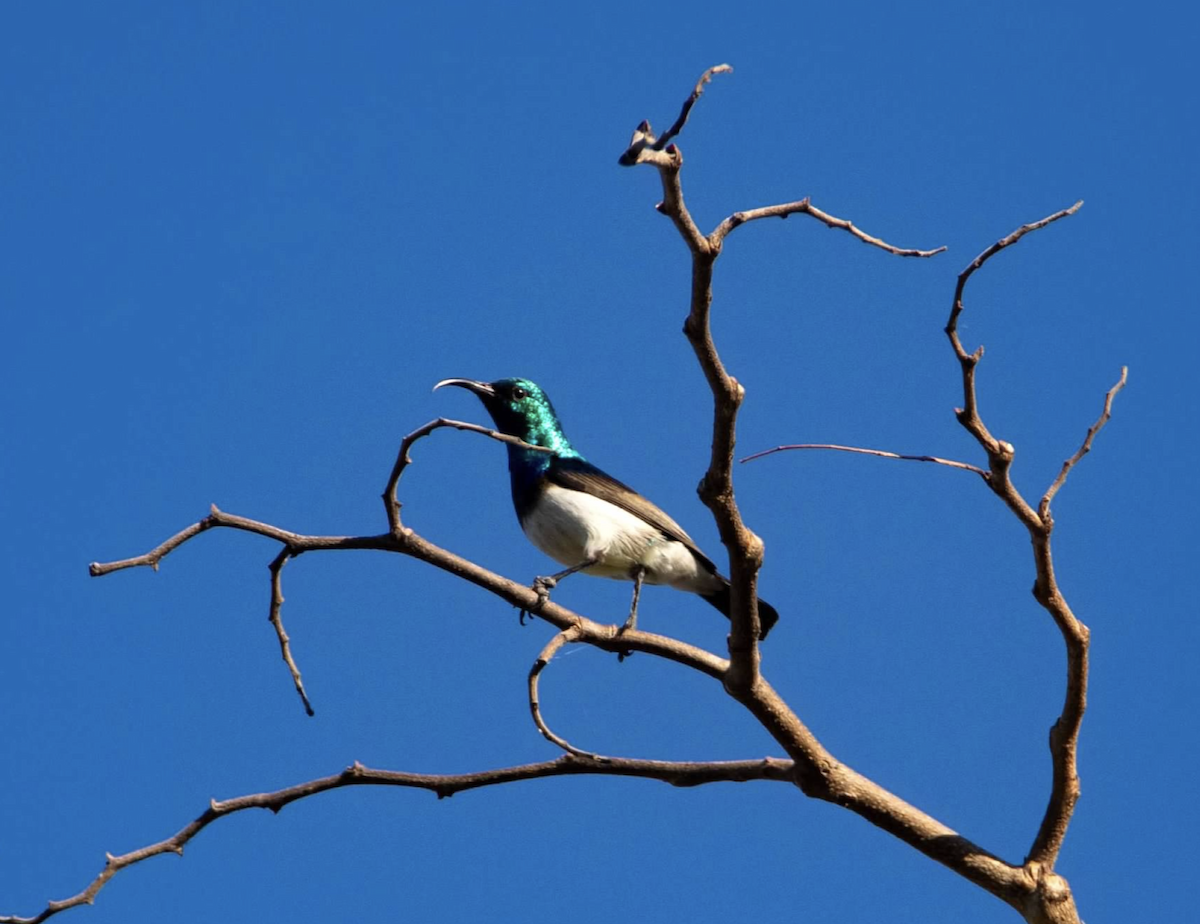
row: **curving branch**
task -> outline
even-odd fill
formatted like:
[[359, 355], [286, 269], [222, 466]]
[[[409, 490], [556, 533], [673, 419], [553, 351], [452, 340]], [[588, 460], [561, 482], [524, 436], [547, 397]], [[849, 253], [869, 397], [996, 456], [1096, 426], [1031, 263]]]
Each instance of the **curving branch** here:
[[541, 452], [551, 452], [546, 448], [529, 444], [518, 438], [484, 426], [440, 417], [430, 421], [407, 434], [401, 441], [397, 457], [382, 496], [392, 536], [399, 536], [403, 531], [400, 514], [401, 505], [396, 494], [400, 479], [405, 468], [412, 462], [410, 451], [413, 444], [438, 429], [447, 428], [478, 433], [503, 443], [510, 444]]
[[1057, 585], [1050, 540], [1054, 525], [1049, 505], [1074, 465], [1089, 451], [1095, 436], [1110, 418], [1113, 399], [1126, 382], [1127, 370], [1123, 368], [1118, 382], [1106, 393], [1103, 411], [1077, 452], [1067, 460], [1035, 510], [1018, 491], [1009, 475], [1016, 450], [1011, 443], [994, 437], [980, 416], [976, 391], [976, 369], [983, 356], [982, 346], [968, 354], [958, 337], [957, 322], [964, 309], [963, 297], [967, 281], [986, 261], [1027, 234], [1076, 213], [1082, 205], [1082, 201], [1037, 221], [1022, 226], [984, 250], [959, 275], [949, 319], [945, 330], [961, 369], [964, 405], [954, 411], [961, 425], [974, 437], [987, 454], [990, 477], [985, 481], [1027, 528], [1033, 545], [1035, 570], [1034, 597], [1053, 618], [1064, 639], [1067, 655], [1066, 688], [1061, 714], [1050, 730], [1052, 781], [1049, 803], [1022, 869], [1034, 886], [1026, 913], [1027, 920], [1077, 922], [1079, 918], [1066, 880], [1053, 871], [1080, 793], [1077, 765], [1077, 743], [1087, 699], [1089, 630], [1072, 611]]
[[185, 845], [210, 824], [226, 816], [249, 809], [266, 809], [276, 813], [291, 803], [347, 786], [392, 786], [429, 790], [442, 799], [468, 790], [528, 780], [571, 775], [603, 775], [637, 777], [687, 787], [720, 782], [746, 782], [759, 780], [790, 782], [791, 762], [774, 758], [733, 761], [677, 762], [616, 758], [600, 761], [569, 753], [554, 760], [464, 774], [418, 774], [368, 768], [356, 762], [339, 773], [271, 792], [247, 795], [221, 801], [211, 800], [207, 809], [171, 837], [118, 856], [107, 854], [104, 868], [81, 892], [64, 900], [52, 901], [36, 916], [0, 916], [0, 924], [38, 924], [63, 911], [94, 902], [99, 891], [120, 871], [157, 855], [172, 853], [182, 856]]
[[282, 657], [291, 675], [295, 689], [300, 697], [306, 712], [310, 717], [315, 714], [303, 684], [300, 671], [294, 660], [290, 647], [290, 639], [283, 626], [281, 612], [284, 599], [282, 592], [281, 572], [287, 561], [292, 557], [286, 546], [279, 553], [269, 566], [271, 574], [271, 594], [269, 610], [269, 620], [276, 632], [280, 645]]
[[579, 757], [604, 763], [608, 762], [610, 758], [597, 754], [580, 750], [552, 731], [541, 716], [538, 684], [541, 672], [550, 662], [559, 649], [565, 645], [579, 641], [579, 633], [572, 627], [555, 635], [538, 656], [528, 675], [528, 697], [532, 717], [539, 732], [548, 740], [566, 752]]

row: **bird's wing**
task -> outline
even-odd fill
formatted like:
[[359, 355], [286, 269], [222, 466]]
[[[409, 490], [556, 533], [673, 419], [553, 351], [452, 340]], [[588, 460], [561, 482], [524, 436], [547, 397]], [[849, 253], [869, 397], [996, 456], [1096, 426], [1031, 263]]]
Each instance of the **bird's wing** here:
[[559, 457], [546, 475], [548, 480], [559, 487], [590, 494], [625, 510], [653, 526], [669, 538], [682, 543], [712, 572], [716, 573], [716, 567], [699, 549], [686, 531], [665, 512], [640, 494], [595, 466], [581, 459]]

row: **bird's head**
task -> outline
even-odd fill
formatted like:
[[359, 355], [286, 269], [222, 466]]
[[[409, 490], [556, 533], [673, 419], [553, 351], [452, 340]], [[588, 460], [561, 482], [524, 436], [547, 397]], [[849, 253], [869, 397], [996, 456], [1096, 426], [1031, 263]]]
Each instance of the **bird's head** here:
[[517, 437], [531, 444], [561, 451], [571, 451], [549, 398], [537, 384], [523, 378], [506, 378], [489, 383], [462, 378], [449, 378], [436, 383], [434, 389], [450, 385], [464, 388], [478, 395], [499, 431]]

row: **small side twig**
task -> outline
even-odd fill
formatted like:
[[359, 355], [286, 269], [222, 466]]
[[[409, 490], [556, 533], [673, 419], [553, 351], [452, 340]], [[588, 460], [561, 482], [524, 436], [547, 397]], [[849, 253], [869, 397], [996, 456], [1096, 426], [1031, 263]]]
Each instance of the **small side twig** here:
[[399, 481], [406, 467], [412, 462], [410, 451], [413, 444], [438, 429], [449, 428], [478, 433], [500, 442], [514, 445], [542, 452], [551, 452], [552, 450], [527, 443], [517, 437], [505, 434], [491, 428], [471, 423], [440, 417], [430, 421], [407, 434], [401, 441], [397, 456], [382, 496], [385, 506], [391, 534], [398, 537], [403, 530], [400, 515], [401, 505], [396, 494]]
[[706, 84], [711, 81], [712, 76], [719, 73], [732, 73], [733, 68], [726, 63], [708, 68], [699, 78], [691, 94], [682, 105], [681, 111], [674, 124], [660, 137], [655, 138], [649, 120], [643, 120], [634, 132], [629, 145], [619, 158], [618, 163], [623, 166], [632, 166], [649, 159], [655, 159], [652, 152], [662, 152], [671, 139], [677, 136], [687, 122], [691, 109], [702, 94]]
[[926, 455], [908, 455], [879, 450], [834, 444], [787, 444], [754, 453], [739, 460], [743, 464], [779, 452], [797, 450], [831, 450], [870, 455], [890, 459], [933, 463], [976, 473], [986, 481], [989, 477], [989, 473], [980, 467], [967, 463]]
[[[981, 252], [959, 275], [955, 295], [955, 303], [960, 314], [962, 309], [962, 297], [966, 282], [974, 272], [981, 268], [983, 264], [998, 252], [1016, 243], [1027, 234], [1045, 227], [1061, 219], [1075, 214], [1084, 204], [1084, 200], [1079, 200], [1072, 206], [1061, 210], [1034, 222], [1023, 225], [1005, 237], [1000, 239]], [[957, 315], [953, 315], [952, 321], [956, 320]]]
[[703, 93], [705, 85], [711, 81], [712, 76], [719, 73], [732, 73], [734, 68], [726, 63], [708, 68], [700, 77], [695, 85], [691, 94], [681, 107], [681, 111], [675, 122], [653, 145], [656, 150], [663, 150], [670, 140], [679, 134], [687, 122], [691, 109]]
[[90, 576], [97, 577], [120, 570], [133, 567], [148, 566], [157, 572], [159, 563], [163, 558], [195, 536], [219, 524], [210, 516], [180, 531], [147, 553], [127, 559], [107, 563], [91, 562], [88, 567]]
[[1102, 413], [1095, 423], [1088, 429], [1085, 439], [1075, 454], [1065, 461], [1060, 472], [1043, 496], [1039, 504], [1039, 513], [1044, 520], [1050, 517], [1049, 510], [1052, 500], [1065, 483], [1068, 475], [1072, 469], [1090, 450], [1094, 438], [1110, 419], [1114, 397], [1127, 383], [1128, 367], [1123, 366], [1118, 380], [1106, 393]]
[[548, 740], [566, 752], [582, 758], [606, 763], [609, 759], [600, 755], [578, 749], [549, 728], [541, 715], [539, 693], [539, 679], [542, 671], [562, 646], [580, 641], [580, 631], [575, 627], [571, 627], [555, 635], [539, 654], [528, 675], [528, 695], [531, 714], [538, 731]]
[[284, 599], [282, 592], [281, 573], [285, 564], [293, 555], [286, 546], [279, 553], [269, 566], [271, 577], [271, 595], [269, 611], [269, 619], [277, 635], [280, 645], [282, 657], [290, 672], [296, 690], [301, 699], [306, 712], [311, 718], [315, 713], [301, 679], [301, 673], [293, 657], [290, 646], [290, 639], [284, 628], [282, 620], [282, 606]]

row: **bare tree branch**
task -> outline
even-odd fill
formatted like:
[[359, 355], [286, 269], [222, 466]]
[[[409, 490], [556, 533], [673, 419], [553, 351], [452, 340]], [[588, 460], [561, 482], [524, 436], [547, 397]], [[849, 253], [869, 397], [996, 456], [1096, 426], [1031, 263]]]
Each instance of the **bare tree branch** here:
[[[1022, 911], [1035, 893], [1046, 894], [1045, 882], [1066, 882], [1048, 875], [1035, 882], [1026, 868], [1011, 866], [839, 762], [823, 746], [761, 676], [757, 642], [756, 579], [763, 555], [762, 541], [743, 524], [734, 496], [731, 475], [737, 412], [745, 395], [742, 385], [725, 370], [711, 335], [712, 273], [725, 234], [748, 219], [727, 219], [710, 235], [701, 234], [685, 205], [680, 178], [683, 156], [674, 144], [660, 152], [642, 148], [631, 162], [650, 164], [658, 170], [665, 196], [657, 209], [670, 217], [692, 254], [691, 308], [683, 326], [714, 396], [712, 453], [709, 466], [700, 486], [700, 495], [713, 514], [730, 559], [733, 600], [730, 667], [723, 680], [726, 689], [748, 708], [795, 762], [797, 781], [807, 795], [849, 808]], [[795, 203], [750, 213], [753, 219], [813, 210]], [[828, 225], [850, 230], [850, 223], [819, 213]], [[859, 233], [858, 237], [892, 252], [901, 251]]]
[[[713, 266], [730, 231], [748, 221], [803, 212], [896, 255], [929, 256], [940, 251], [912, 251], [896, 248], [855, 228], [851, 222], [833, 217], [812, 206], [808, 200], [735, 213], [706, 236], [699, 229], [685, 204], [680, 178], [683, 156], [675, 144], [664, 146], [653, 138], [648, 122], [642, 122], [620, 161], [624, 165], [648, 164], [658, 169], [664, 196], [657, 209], [671, 218], [692, 255], [691, 307], [684, 328], [714, 397], [712, 454], [698, 493], [713, 515], [730, 560], [733, 607], [729, 645], [733, 669], [726, 683], [744, 691], [751, 688], [759, 674], [757, 594], [757, 575], [763, 559], [763, 542], [743, 523], [733, 492], [732, 469], [737, 413], [745, 394], [742, 385], [726, 371], [712, 338], [710, 322]], [[681, 128], [710, 75], [730, 68], [724, 65], [706, 71], [685, 103], [679, 119], [668, 134], [673, 137]]]
[[[181, 531], [150, 552], [140, 556], [111, 563], [92, 563], [91, 574], [100, 576], [125, 568], [155, 564], [169, 553], [200, 533], [216, 527], [236, 528], [279, 541], [286, 546], [292, 558], [307, 552], [361, 549], [399, 553], [425, 562], [474, 584], [562, 629], [576, 627], [580, 634], [579, 640], [616, 654], [628, 651], [639, 651], [659, 656], [722, 680], [729, 663], [711, 652], [675, 639], [639, 630], [621, 630], [621, 626], [595, 622], [551, 601], [543, 601], [533, 589], [497, 574], [435, 545], [408, 528], [401, 529], [399, 537], [388, 534], [368, 536], [315, 536], [296, 533], [265, 523], [223, 512], [214, 506], [209, 517]], [[474, 424], [463, 429], [477, 429]]]
[[691, 94], [685, 101], [675, 122], [661, 137], [655, 139], [649, 121], [643, 120], [635, 130], [628, 148], [620, 157], [618, 162], [624, 166], [631, 166], [641, 162], [643, 152], [660, 152], [680, 132], [686, 123], [692, 108], [703, 92], [705, 85], [710, 82], [713, 75], [720, 73], [732, 73], [733, 69], [728, 63], [711, 67], [703, 73], [695, 85]]
[[39, 924], [60, 912], [85, 904], [93, 904], [98, 893], [117, 872], [157, 855], [172, 853], [182, 856], [184, 846], [208, 825], [223, 817], [249, 809], [267, 809], [276, 813], [292, 802], [351, 785], [395, 786], [433, 791], [440, 800], [464, 791], [520, 781], [571, 775], [603, 775], [637, 777], [665, 782], [675, 786], [688, 787], [718, 782], [745, 782], [757, 780], [791, 783], [791, 762], [774, 758], [734, 761], [680, 762], [611, 758], [600, 761], [569, 753], [554, 760], [465, 774], [422, 774], [370, 769], [357, 762], [339, 773], [272, 792], [242, 796], [222, 801], [212, 800], [206, 810], [169, 838], [119, 856], [107, 854], [104, 868], [83, 891], [67, 899], [49, 902], [44, 910], [32, 917], [0, 916], [0, 924]]
[[400, 505], [396, 493], [399, 481], [405, 468], [411, 463], [410, 449], [415, 442], [441, 428], [450, 428], [478, 433], [503, 443], [514, 445], [541, 452], [551, 452], [547, 448], [529, 444], [516, 437], [479, 425], [440, 417], [430, 421], [406, 435], [402, 440], [395, 463], [382, 496], [385, 507], [392, 536], [399, 536], [403, 529], [400, 516]]
[[965, 285], [973, 273], [995, 254], [1017, 242], [1025, 235], [1062, 218], [1076, 213], [1083, 204], [1082, 199], [1073, 205], [1038, 221], [1022, 226], [982, 251], [959, 275], [949, 320], [945, 330], [960, 364], [963, 379], [964, 405], [955, 411], [958, 420], [977, 440], [988, 455], [992, 474], [989, 484], [1029, 529], [1040, 528], [1040, 518], [1015, 489], [1008, 477], [1014, 451], [1011, 445], [998, 440], [990, 433], [979, 415], [975, 386], [975, 369], [984, 354], [982, 345], [969, 355], [962, 344], [957, 331], [958, 319], [964, 309], [963, 296]]
[[739, 460], [742, 464], [780, 452], [798, 450], [831, 450], [870, 455], [890, 459], [933, 463], [976, 473], [986, 481], [989, 477], [989, 472], [970, 464], [927, 455], [905, 455], [879, 450], [834, 444], [787, 444], [754, 453]]
[[1054, 497], [1064, 484], [1070, 471], [1090, 450], [1095, 436], [1111, 418], [1112, 405], [1116, 394], [1124, 387], [1127, 381], [1128, 367], [1122, 367], [1119, 379], [1106, 393], [1103, 409], [1099, 418], [1088, 430], [1083, 443], [1073, 456], [1065, 461], [1059, 474], [1047, 490], [1039, 504], [1039, 514], [1045, 521], [1049, 516], [1049, 507]]
[[602, 762], [608, 762], [609, 758], [593, 753], [580, 750], [552, 731], [541, 716], [538, 683], [542, 671], [550, 662], [561, 647], [579, 640], [579, 633], [572, 627], [555, 635], [540, 653], [528, 675], [528, 696], [531, 713], [538, 731], [548, 740], [568, 753], [586, 759]]
[[[835, 759], [819, 742], [784, 701], [760, 675], [748, 691], [729, 682], [731, 663], [711, 653], [669, 637], [597, 623], [550, 601], [537, 610], [537, 592], [434, 545], [405, 527], [398, 537], [389, 534], [363, 537], [307, 536], [214, 509], [202, 531], [193, 525], [154, 550], [160, 557], [205, 530], [220, 526], [253, 532], [286, 543], [293, 557], [303, 552], [360, 548], [394, 552], [414, 557], [482, 587], [515, 606], [535, 611], [540, 618], [578, 635], [578, 640], [613, 653], [637, 651], [665, 658], [713, 677], [741, 701], [795, 762], [788, 773], [807, 795], [846, 807], [978, 883], [1011, 904], [1020, 904], [1028, 890], [1021, 869], [1006, 863]], [[149, 563], [149, 553], [120, 563], [127, 567]], [[609, 758], [598, 767], [620, 766], [618, 758]], [[107, 573], [114, 568], [101, 565], [96, 573]]]
[[282, 621], [282, 606], [284, 599], [282, 592], [281, 571], [291, 555], [286, 546], [278, 554], [269, 567], [271, 575], [271, 593], [269, 611], [269, 619], [276, 632], [281, 648], [281, 655], [291, 674], [294, 686], [301, 699], [306, 712], [310, 717], [315, 714], [302, 682], [300, 671], [294, 660], [290, 647], [290, 639], [284, 628]]
[[927, 258], [946, 251], [944, 246], [929, 250], [898, 248], [857, 228], [851, 221], [832, 216], [812, 205], [808, 197], [798, 201], [736, 212], [720, 223], [710, 236], [712, 243], [719, 247], [730, 232], [747, 222], [768, 218], [785, 219], [793, 214], [809, 214], [831, 228], [845, 230], [863, 242], [879, 248], [898, 256]]
[[1066, 689], [1061, 713], [1051, 730], [1052, 782], [1049, 803], [1022, 870], [1034, 887], [1022, 911], [1028, 921], [1078, 922], [1078, 915], [1067, 882], [1053, 870], [1080, 793], [1077, 765], [1077, 746], [1087, 695], [1089, 630], [1073, 613], [1057, 586], [1051, 549], [1051, 535], [1054, 525], [1049, 504], [1071, 469], [1090, 448], [1094, 436], [1109, 419], [1114, 396], [1126, 382], [1126, 371], [1107, 393], [1101, 418], [1090, 428], [1081, 449], [1067, 461], [1035, 511], [1014, 486], [1008, 474], [1016, 451], [1011, 443], [993, 437], [980, 416], [976, 391], [975, 370], [983, 355], [983, 347], [968, 355], [957, 333], [957, 321], [964, 309], [963, 296], [967, 280], [991, 257], [1029, 233], [1075, 213], [1083, 205], [1082, 200], [1071, 207], [1021, 227], [984, 250], [959, 275], [946, 333], [961, 367], [964, 406], [955, 410], [959, 422], [979, 443], [988, 456], [990, 475], [986, 482], [1026, 526], [1033, 545], [1036, 576], [1032, 594], [1051, 615], [1063, 636], [1067, 654]]

